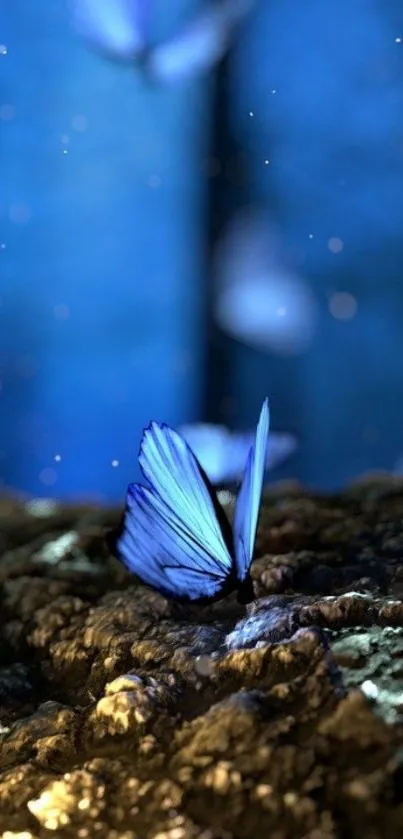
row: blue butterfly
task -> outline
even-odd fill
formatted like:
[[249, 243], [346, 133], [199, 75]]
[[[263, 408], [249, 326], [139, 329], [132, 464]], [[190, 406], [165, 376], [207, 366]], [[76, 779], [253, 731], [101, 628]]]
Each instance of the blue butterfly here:
[[250, 573], [256, 534], [266, 458], [266, 451], [269, 428], [269, 407], [266, 399], [261, 410], [254, 443], [250, 449], [235, 509], [233, 531], [213, 487], [194, 454], [181, 435], [164, 424], [153, 422], [144, 432], [139, 455], [140, 468], [150, 487], [131, 483], [128, 488], [124, 520], [113, 550], [126, 567], [145, 582], [167, 596], [186, 601], [195, 601], [220, 599], [237, 588], [239, 602], [245, 603], [253, 600], [253, 588]]

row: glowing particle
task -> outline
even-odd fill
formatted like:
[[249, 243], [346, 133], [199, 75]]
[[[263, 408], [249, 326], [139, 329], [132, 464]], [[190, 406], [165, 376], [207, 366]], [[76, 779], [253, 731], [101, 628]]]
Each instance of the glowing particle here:
[[119, 466], [119, 460], [115, 459], [111, 462], [112, 467], [116, 468], [117, 467]]
[[362, 692], [370, 699], [375, 699], [378, 697], [379, 691], [375, 683], [371, 680], [366, 680], [362, 683], [361, 688]]
[[358, 306], [357, 301], [353, 295], [348, 292], [337, 292], [332, 295], [329, 300], [329, 305], [328, 303], [330, 314], [336, 319], [345, 321], [352, 319], [356, 314]]
[[57, 480], [57, 473], [53, 468], [47, 467], [40, 471], [39, 478], [40, 482], [46, 486], [51, 486], [55, 484]]
[[250, 117], [254, 117], [254, 112], [252, 111], [250, 111], [249, 114]]
[[395, 43], [401, 44], [400, 43], [402, 42], [402, 38], [400, 37], [396, 37], [395, 39]]
[[89, 798], [82, 798], [78, 803], [78, 808], [82, 811], [89, 809], [91, 803]]
[[0, 249], [3, 250], [7, 249], [6, 248], [6, 245], [3, 241], [0, 245]]
[[61, 142], [63, 146], [62, 150], [62, 154], [66, 155], [68, 153], [68, 149], [66, 147], [69, 145], [70, 139], [68, 134], [63, 134], [61, 137]]
[[265, 165], [269, 165], [270, 164], [270, 160], [269, 159], [265, 159]]
[[56, 304], [53, 309], [53, 314], [56, 319], [61, 320], [67, 320], [70, 315], [70, 309], [68, 305], [64, 304]]
[[344, 243], [343, 242], [340, 238], [336, 237], [331, 237], [328, 241], [328, 248], [331, 252], [336, 254], [341, 252], [342, 251], [344, 247]]
[[273, 95], [277, 93], [277, 90], [276, 89], [272, 89], [271, 88], [270, 93]]
[[313, 240], [312, 239], [314, 238], [314, 234], [310, 233], [309, 235], [309, 239]]
[[6, 45], [2, 44], [0, 44], [0, 55], [2, 55], [4, 56], [8, 54], [8, 49]]
[[58, 455], [55, 455], [54, 459], [56, 462], [60, 462], [61, 460], [62, 459], [60, 454], [56, 454]]

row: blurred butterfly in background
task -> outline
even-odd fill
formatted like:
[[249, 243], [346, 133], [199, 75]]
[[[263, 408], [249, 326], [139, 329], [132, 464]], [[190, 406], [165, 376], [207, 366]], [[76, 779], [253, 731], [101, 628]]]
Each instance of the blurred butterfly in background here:
[[266, 460], [266, 451], [269, 428], [269, 407], [266, 399], [261, 411], [254, 441], [248, 455], [241, 485], [236, 502], [232, 529], [215, 491], [198, 460], [181, 435], [164, 424], [152, 422], [143, 435], [139, 456], [141, 470], [149, 486], [130, 484], [127, 493], [125, 514], [120, 532], [110, 547], [123, 564], [143, 581], [166, 596], [186, 601], [218, 600], [234, 590], [238, 591], [238, 601], [244, 604], [253, 600], [253, 587], [250, 575], [250, 568], [253, 556]]
[[[235, 484], [241, 479], [247, 456], [254, 439], [254, 432], [249, 431], [233, 432], [223, 425], [216, 425], [205, 423], [197, 423], [190, 425], [183, 425], [178, 430], [190, 447], [212, 483], [217, 486]], [[297, 444], [295, 437], [288, 433], [270, 432], [268, 439], [264, 469], [267, 471], [273, 469], [295, 451]]]
[[76, 32], [87, 44], [105, 57], [124, 64], [141, 67], [152, 81], [163, 83], [173, 82], [202, 73], [214, 66], [226, 54], [235, 30], [255, 4], [256, 0], [220, 0], [216, 2], [209, 1], [202, 10], [183, 26], [179, 33], [161, 43], [152, 46], [150, 36], [150, 25], [155, 9], [155, 0], [69, 0], [69, 8], [72, 25]]

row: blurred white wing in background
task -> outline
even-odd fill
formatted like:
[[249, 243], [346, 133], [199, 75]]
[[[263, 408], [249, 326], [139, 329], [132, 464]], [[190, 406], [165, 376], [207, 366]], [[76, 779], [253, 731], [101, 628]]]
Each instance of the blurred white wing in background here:
[[116, 61], [135, 64], [140, 59], [147, 76], [156, 82], [169, 83], [199, 75], [211, 69], [225, 55], [237, 27], [254, 7], [256, 0], [221, 0], [217, 2], [207, 2], [198, 14], [180, 28], [177, 34], [155, 45], [151, 44], [150, 33], [152, 15], [157, 12], [153, 0], [69, 0], [69, 8], [73, 28], [89, 47]]
[[288, 265], [281, 248], [279, 236], [262, 215], [255, 211], [241, 212], [230, 225], [217, 249], [216, 260], [216, 282], [215, 317], [222, 330], [249, 346], [278, 355], [297, 355], [308, 348], [313, 336], [317, 318], [317, 306], [309, 285], [296, 268]]
[[157, 46], [150, 51], [147, 68], [152, 78], [158, 81], [168, 83], [201, 74], [207, 71], [222, 59], [229, 47], [237, 27], [251, 10], [255, 4], [256, 0], [221, 0], [221, 2], [208, 3], [206, 8], [192, 21], [181, 30], [178, 35]]
[[[224, 426], [200, 423], [182, 426], [179, 431], [193, 451], [207, 475], [213, 484], [227, 484], [234, 483], [240, 480], [243, 474], [249, 451], [254, 441], [255, 432], [232, 432]], [[270, 432], [268, 440], [265, 469], [270, 470], [287, 458], [297, 447], [295, 438], [291, 435], [286, 433]]]
[[78, 35], [92, 48], [102, 53], [105, 57], [118, 61], [127, 63], [134, 62], [143, 52], [145, 48], [148, 14], [151, 0], [68, 0], [72, 26]]

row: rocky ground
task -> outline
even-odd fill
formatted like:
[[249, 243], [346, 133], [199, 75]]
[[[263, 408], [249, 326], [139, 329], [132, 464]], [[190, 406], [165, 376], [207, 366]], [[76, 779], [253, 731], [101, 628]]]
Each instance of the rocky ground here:
[[0, 839], [253, 839], [402, 839], [403, 827], [403, 482], [380, 476], [363, 481], [336, 498], [315, 497], [292, 485], [273, 488], [264, 500], [253, 573], [257, 601], [246, 609], [231, 599], [210, 607], [184, 608], [139, 585], [107, 552], [103, 532], [117, 523], [119, 512], [93, 509], [25, 507], [3, 498], [0, 504]]

